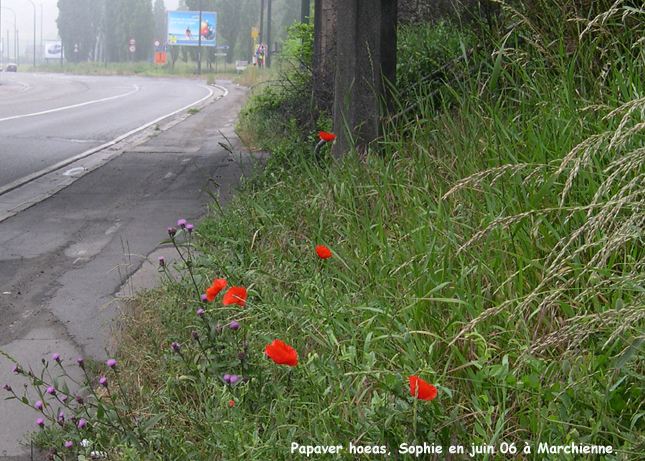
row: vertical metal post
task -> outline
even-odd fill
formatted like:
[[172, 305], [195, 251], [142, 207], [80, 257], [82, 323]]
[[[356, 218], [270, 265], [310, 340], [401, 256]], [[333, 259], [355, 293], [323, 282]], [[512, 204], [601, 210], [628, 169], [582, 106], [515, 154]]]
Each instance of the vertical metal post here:
[[267, 31], [266, 54], [266, 67], [270, 69], [271, 61], [271, 12], [272, 0], [268, 0], [267, 9]]
[[201, 41], [202, 33], [202, 0], [200, 0], [199, 5], [199, 13], [198, 36], [198, 69], [197, 74], [201, 76], [201, 66], [202, 54], [201, 56], [202, 48], [202, 39]]
[[[259, 36], [259, 42], [263, 44], [263, 33], [264, 13], [264, 0], [261, 0], [260, 5], [261, 3], [260, 10], [260, 17]], [[256, 51], [254, 48], [254, 52]]]
[[309, 24], [310, 12], [310, 0], [301, 0], [301, 23], [305, 24]]
[[36, 16], [36, 7], [35, 3], [31, 0], [26, 0], [29, 1], [32, 5], [34, 10], [33, 27], [33, 54], [34, 52], [33, 63], [34, 68], [35, 70], [36, 62], [36, 32], [37, 28], [36, 23], [37, 25]]

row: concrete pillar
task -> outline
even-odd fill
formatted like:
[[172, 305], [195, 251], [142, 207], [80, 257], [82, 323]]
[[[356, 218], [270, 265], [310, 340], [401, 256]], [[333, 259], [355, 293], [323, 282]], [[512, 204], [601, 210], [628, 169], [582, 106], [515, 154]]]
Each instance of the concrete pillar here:
[[358, 148], [363, 149], [377, 139], [381, 133], [381, 112], [390, 100], [388, 80], [394, 84], [396, 77], [396, 46], [397, 0], [343, 0], [337, 2], [337, 43], [334, 109], [334, 132], [338, 137], [334, 151], [336, 156], [341, 155], [349, 150], [351, 137], [355, 140]]
[[314, 14], [314, 59], [313, 66], [314, 94], [317, 106], [324, 110], [325, 109], [332, 110], [334, 98], [334, 82], [336, 71], [336, 45], [337, 41], [336, 22], [336, 5], [339, 0], [316, 0]]

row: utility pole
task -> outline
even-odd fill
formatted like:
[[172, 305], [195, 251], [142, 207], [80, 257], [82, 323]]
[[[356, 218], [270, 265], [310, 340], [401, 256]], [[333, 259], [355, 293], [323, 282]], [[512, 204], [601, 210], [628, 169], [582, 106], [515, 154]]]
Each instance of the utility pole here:
[[266, 55], [266, 67], [270, 69], [271, 61], [271, 47], [272, 49], [271, 42], [271, 10], [272, 0], [268, 0], [267, 9], [267, 32]]
[[32, 5], [34, 10], [33, 21], [33, 55], [34, 53], [33, 62], [34, 69], [35, 71], [36, 63], [36, 32], [37, 28], [36, 13], [36, 7], [35, 3], [31, 0], [26, 0], [30, 2]]
[[301, 0], [301, 23], [305, 24], [309, 24], [310, 12], [310, 0]]
[[202, 0], [200, 0], [199, 5], [199, 13], [198, 36], [198, 69], [197, 74], [201, 76], [201, 66], [202, 54], [201, 56], [202, 47], [201, 43], [202, 33], [201, 28], [202, 30]]
[[339, 0], [337, 4], [337, 38], [334, 113], [334, 129], [337, 136], [338, 155], [350, 151], [352, 139], [356, 140], [357, 147], [364, 149], [373, 144], [382, 134], [382, 115], [392, 100], [389, 84], [396, 82], [396, 48], [397, 0]]
[[[260, 16], [259, 37], [259, 42], [263, 44], [263, 33], [264, 13], [264, 0], [260, 0]], [[257, 50], [253, 50], [255, 54], [255, 52]]]

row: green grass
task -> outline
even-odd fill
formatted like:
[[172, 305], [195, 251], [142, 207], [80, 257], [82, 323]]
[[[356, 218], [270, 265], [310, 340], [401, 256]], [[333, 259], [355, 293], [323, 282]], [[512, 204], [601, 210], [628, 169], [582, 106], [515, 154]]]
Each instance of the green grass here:
[[[523, 15], [516, 32], [494, 44], [490, 59], [482, 52], [471, 57], [469, 78], [457, 80], [429, 99], [434, 88], [418, 89], [418, 109], [384, 135], [382, 155], [347, 155], [341, 164], [328, 167], [310, 163], [316, 133], [301, 134], [311, 145], [275, 136], [276, 160], [291, 159], [288, 170], [275, 164], [245, 186], [224, 210], [216, 203], [193, 235], [181, 230], [175, 238], [192, 274], [139, 297], [124, 325], [119, 364], [128, 397], [111, 396], [154, 426], [130, 438], [99, 424], [91, 434], [119, 459], [300, 459], [306, 456], [291, 452], [292, 443], [314, 446], [343, 445], [342, 459], [379, 459], [385, 456], [349, 454], [349, 445], [386, 447], [391, 459], [409, 459], [398, 452], [401, 444], [450, 446], [493, 445], [496, 452], [476, 459], [607, 460], [639, 459], [643, 456], [645, 371], [642, 362], [644, 333], [643, 166], [644, 57], [636, 42], [643, 28], [641, 14], [622, 7], [591, 23], [590, 30], [547, 42], [548, 35], [566, 33]], [[198, 298], [216, 277], [249, 290], [245, 306], [204, 303]], [[277, 338], [296, 348], [300, 363], [294, 368], [275, 364], [264, 355], [264, 347]], [[541, 444], [564, 446], [573, 444], [612, 447], [614, 454], [584, 456], [538, 451]], [[254, 114], [272, 115], [262, 128], [292, 126], [270, 111], [270, 102], [290, 95], [266, 93], [244, 123], [251, 127]], [[438, 397], [429, 403], [411, 397], [407, 376], [416, 375], [438, 387]], [[322, 261], [314, 252], [315, 245], [327, 245], [334, 255]], [[225, 373], [248, 378], [247, 383], [225, 384]], [[499, 451], [511, 444], [518, 452], [514, 457]], [[171, 342], [181, 343], [181, 354], [171, 351]], [[242, 324], [238, 331], [227, 328], [232, 321]], [[551, 25], [562, 19], [556, 10]]]
[[[87, 75], [130, 75], [172, 77], [197, 77], [197, 63], [193, 62], [184, 63], [183, 61], [177, 61], [174, 67], [170, 63], [165, 65], [159, 65], [149, 62], [140, 62], [115, 63], [81, 62], [77, 64], [72, 62], [64, 62], [62, 66], [58, 63], [38, 64], [35, 70], [43, 72], [60, 72]], [[236, 78], [237, 74], [234, 64], [227, 64], [225, 69], [224, 63], [218, 60], [217, 67], [208, 68], [205, 62], [202, 66], [202, 74], [210, 79], [221, 78]], [[20, 71], [33, 70], [33, 66], [25, 67], [21, 66]]]

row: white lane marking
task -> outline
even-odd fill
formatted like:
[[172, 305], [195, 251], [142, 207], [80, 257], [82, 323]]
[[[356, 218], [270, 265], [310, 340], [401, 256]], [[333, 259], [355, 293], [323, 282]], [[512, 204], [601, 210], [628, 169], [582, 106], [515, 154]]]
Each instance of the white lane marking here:
[[95, 100], [68, 106], [64, 106], [59, 108], [28, 114], [19, 115], [0, 119], [0, 122], [42, 115], [53, 113], [61, 111], [75, 108], [97, 103], [116, 99], [131, 95], [139, 91], [140, 88], [136, 85], [131, 85], [135, 88], [134, 91], [111, 97]]
[[[89, 150], [37, 172], [33, 173], [15, 181], [3, 187], [0, 187], [0, 195], [10, 191], [44, 175], [64, 167], [76, 161], [84, 158], [118, 143], [122, 140], [136, 133], [152, 126], [166, 118], [170, 117], [201, 103], [211, 97], [215, 92], [206, 86], [199, 85], [208, 90], [209, 94], [203, 98], [171, 113], [162, 116], [158, 118], [116, 138], [109, 142], [95, 148]], [[228, 95], [228, 90], [224, 87], [217, 85], [213, 85], [217, 88], [224, 91], [224, 95], [217, 98], [220, 99]]]

